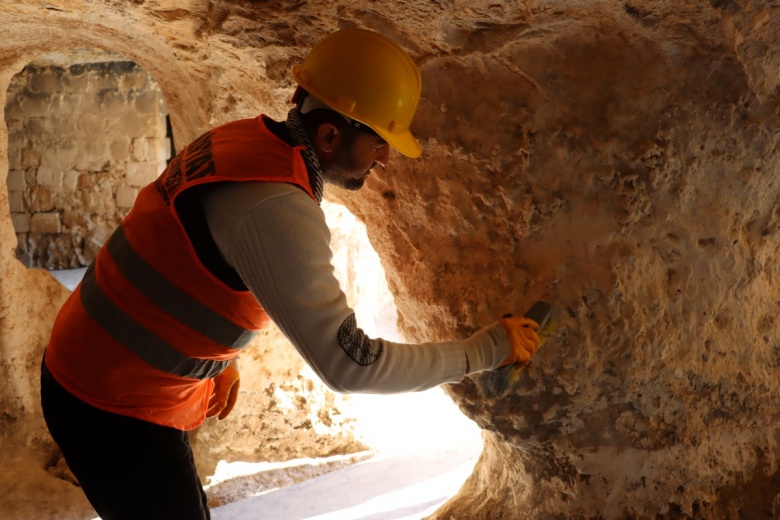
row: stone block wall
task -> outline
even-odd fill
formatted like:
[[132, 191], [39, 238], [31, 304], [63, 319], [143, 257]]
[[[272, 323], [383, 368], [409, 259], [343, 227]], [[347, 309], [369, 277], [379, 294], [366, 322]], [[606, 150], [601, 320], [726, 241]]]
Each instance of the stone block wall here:
[[53, 269], [72, 268], [88, 265], [111, 232], [131, 208], [140, 188], [156, 178], [163, 171], [170, 156], [171, 144], [167, 129], [167, 110], [159, 87], [148, 73], [131, 61], [109, 61], [65, 66], [32, 63], [15, 76], [9, 86], [5, 114], [9, 135], [9, 162], [8, 185], [11, 216], [18, 240], [17, 256], [26, 266]]

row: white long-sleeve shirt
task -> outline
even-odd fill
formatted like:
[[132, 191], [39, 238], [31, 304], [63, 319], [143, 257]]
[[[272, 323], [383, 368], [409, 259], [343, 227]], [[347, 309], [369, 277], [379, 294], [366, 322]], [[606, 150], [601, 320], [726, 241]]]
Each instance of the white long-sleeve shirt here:
[[506, 330], [497, 322], [479, 331], [466, 340], [407, 344], [368, 338], [355, 322], [354, 311], [350, 308], [337, 280], [331, 263], [330, 234], [324, 214], [318, 204], [301, 189], [289, 184], [262, 182], [242, 182], [219, 185], [209, 191], [203, 202], [209, 230], [223, 257], [236, 271], [270, 317], [327, 385], [337, 392], [388, 393], [422, 390], [447, 382], [457, 382], [467, 374], [497, 367], [511, 352]]

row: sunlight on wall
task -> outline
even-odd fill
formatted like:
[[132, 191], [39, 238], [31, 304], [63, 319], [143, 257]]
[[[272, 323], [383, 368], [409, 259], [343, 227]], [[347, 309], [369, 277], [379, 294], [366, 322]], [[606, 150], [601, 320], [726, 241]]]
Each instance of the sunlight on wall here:
[[[427, 391], [389, 395], [350, 395], [358, 421], [358, 429], [365, 443], [381, 453], [406, 453], [432, 448], [451, 442], [458, 445], [481, 444], [480, 429], [460, 412], [449, 397], [439, 387]], [[324, 201], [322, 206], [332, 233], [333, 262], [336, 276], [339, 280], [350, 304], [355, 311], [358, 325], [371, 337], [403, 342], [404, 338], [397, 328], [397, 311], [378, 255], [369, 242], [365, 226], [343, 206]], [[307, 367], [307, 377], [315, 377], [313, 371]]]
[[[345, 397], [350, 408], [344, 412], [356, 418], [355, 434], [373, 451], [312, 459], [301, 459], [279, 463], [220, 462], [205, 488], [211, 492], [212, 485], [230, 489], [243, 485], [253, 490], [235, 503], [215, 509], [213, 518], [254, 518], [259, 509], [271, 515], [284, 510], [287, 518], [309, 518], [313, 520], [354, 520], [370, 518], [409, 520], [427, 516], [457, 492], [471, 473], [482, 450], [481, 430], [460, 412], [449, 397], [439, 387], [423, 392], [389, 395], [350, 395]], [[379, 257], [370, 244], [365, 226], [344, 207], [326, 201], [321, 204], [331, 230], [334, 269], [350, 304], [355, 309], [358, 324], [369, 336], [404, 342], [397, 326], [397, 312]], [[301, 511], [291, 512], [302, 496], [322, 506], [305, 513]], [[331, 491], [348, 487], [350, 500], [339, 500]], [[305, 378], [318, 379], [307, 365], [302, 371]], [[407, 510], [412, 516], [402, 515]]]

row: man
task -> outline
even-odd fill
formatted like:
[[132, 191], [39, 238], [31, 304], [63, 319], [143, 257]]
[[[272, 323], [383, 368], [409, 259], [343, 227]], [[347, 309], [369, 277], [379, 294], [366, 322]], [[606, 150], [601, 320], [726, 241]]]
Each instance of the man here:
[[226, 417], [233, 407], [238, 390], [237, 354], [271, 318], [326, 384], [336, 391], [386, 393], [420, 390], [462, 379], [466, 374], [529, 360], [538, 346], [537, 324], [524, 318], [504, 318], [462, 341], [404, 345], [367, 337], [359, 327], [333, 274], [328, 230], [319, 204], [324, 182], [358, 190], [374, 166], [388, 162], [390, 146], [410, 157], [420, 156], [421, 148], [409, 131], [420, 95], [420, 72], [407, 54], [391, 41], [372, 31], [348, 28], [326, 37], [292, 72], [299, 86], [286, 122], [276, 122], [265, 116], [233, 122], [213, 129], [186, 147], [155, 182], [142, 189], [132, 210], [105, 245], [57, 317], [42, 368], [42, 404], [48, 428], [93, 506], [103, 519], [201, 519], [211, 517], [194, 463], [187, 433], [211, 416]]

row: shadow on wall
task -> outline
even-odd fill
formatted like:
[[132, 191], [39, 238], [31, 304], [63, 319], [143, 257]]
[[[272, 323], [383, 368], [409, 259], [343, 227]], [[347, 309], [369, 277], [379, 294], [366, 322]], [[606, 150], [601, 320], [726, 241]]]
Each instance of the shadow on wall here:
[[5, 115], [9, 133], [9, 161], [8, 186], [10, 211], [18, 242], [17, 257], [25, 266], [52, 269], [76, 268], [88, 265], [107, 238], [132, 206], [140, 188], [156, 178], [162, 172], [172, 155], [172, 133], [162, 92], [150, 74], [133, 62], [114, 54], [99, 50], [80, 49], [46, 55], [30, 63], [12, 79], [8, 88]]

